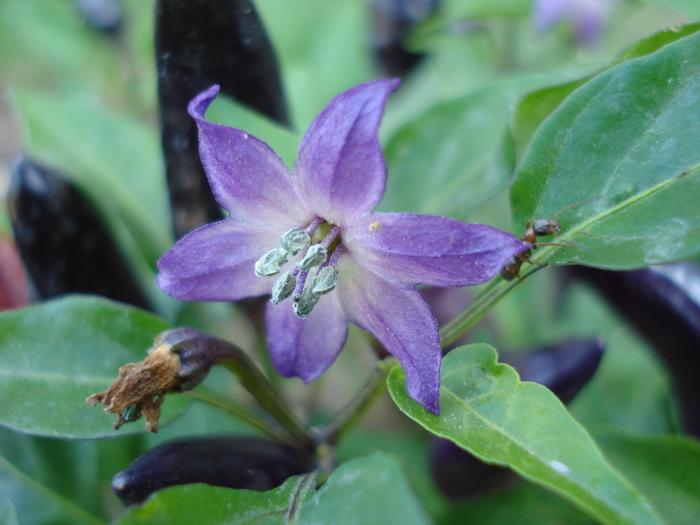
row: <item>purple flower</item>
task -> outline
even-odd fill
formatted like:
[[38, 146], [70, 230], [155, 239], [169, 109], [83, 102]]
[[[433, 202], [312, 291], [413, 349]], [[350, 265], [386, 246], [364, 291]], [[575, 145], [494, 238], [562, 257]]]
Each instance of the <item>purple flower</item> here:
[[439, 413], [439, 374], [441, 355], [437, 324], [425, 300], [415, 288], [419, 284], [446, 287], [473, 285], [490, 280], [510, 257], [530, 247], [509, 234], [489, 226], [469, 224], [437, 216], [372, 213], [386, 189], [386, 169], [377, 134], [386, 99], [399, 80], [379, 80], [353, 88], [335, 97], [313, 122], [300, 145], [293, 174], [266, 144], [242, 131], [208, 122], [203, 115], [219, 90], [215, 86], [193, 99], [188, 110], [199, 126], [200, 156], [217, 200], [230, 214], [227, 219], [203, 227], [182, 238], [159, 262], [158, 284], [165, 292], [181, 300], [230, 301], [272, 293], [265, 317], [271, 360], [284, 377], [298, 376], [307, 382], [317, 378], [332, 364], [347, 338], [347, 322], [353, 322], [371, 333], [404, 367], [410, 396], [435, 414]]
[[572, 27], [577, 40], [583, 45], [592, 46], [597, 42], [608, 14], [609, 6], [616, 0], [537, 0], [533, 8], [532, 19], [534, 27], [540, 31], [547, 31], [560, 21], [567, 21]]

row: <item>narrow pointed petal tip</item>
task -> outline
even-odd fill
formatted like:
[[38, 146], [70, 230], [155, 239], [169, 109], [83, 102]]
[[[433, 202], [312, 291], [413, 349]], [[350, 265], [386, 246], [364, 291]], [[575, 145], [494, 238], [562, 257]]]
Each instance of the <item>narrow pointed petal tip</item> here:
[[387, 171], [377, 134], [388, 95], [400, 85], [398, 79], [369, 82], [353, 88], [338, 95], [331, 101], [311, 124], [300, 145], [298, 159], [295, 165], [295, 175], [299, 183], [300, 192], [316, 214], [335, 224], [343, 225], [353, 218], [369, 213], [380, 201], [385, 191]]
[[218, 95], [220, 89], [219, 85], [214, 85], [209, 88], [198, 95], [188, 104], [188, 112], [194, 119], [203, 119], [207, 109], [212, 102]]

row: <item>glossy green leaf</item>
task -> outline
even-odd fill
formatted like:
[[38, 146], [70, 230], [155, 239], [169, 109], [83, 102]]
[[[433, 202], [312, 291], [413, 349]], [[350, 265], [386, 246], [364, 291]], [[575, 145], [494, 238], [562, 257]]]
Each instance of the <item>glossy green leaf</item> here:
[[313, 524], [362, 525], [372, 523], [399, 523], [408, 525], [429, 523], [424, 511], [418, 503], [406, 481], [401, 463], [396, 457], [383, 453], [376, 453], [344, 463], [337, 468], [317, 491], [316, 476], [312, 474], [290, 478], [284, 485], [272, 491], [260, 492], [227, 489], [198, 484], [170, 488], [157, 493], [141, 506], [127, 510], [118, 521], [118, 525], [157, 524], [177, 525], [182, 524], [218, 525], [224, 523], [269, 524]]
[[[88, 407], [84, 400], [91, 394], [106, 390], [117, 376], [118, 369], [125, 364], [142, 361], [155, 336], [170, 327], [165, 321], [146, 312], [118, 303], [99, 298], [86, 296], [74, 296], [18, 311], [5, 312], [0, 317], [0, 424], [28, 433], [52, 437], [81, 438], [113, 437], [126, 433], [143, 431], [143, 422], [126, 425], [118, 433], [111, 428], [116, 416], [106, 414], [98, 407]], [[179, 415], [188, 401], [184, 396], [172, 395], [165, 401], [162, 423]]]
[[384, 210], [395, 212], [411, 212], [447, 215], [464, 220], [473, 207], [491, 196], [507, 184], [513, 168], [512, 145], [507, 129], [508, 96], [505, 89], [488, 89], [438, 105], [394, 134], [387, 146], [385, 153], [390, 172], [386, 196], [381, 205]]
[[0, 457], [0, 501], [9, 500], [12, 505], [0, 505], [0, 517], [4, 510], [5, 516], [11, 517], [14, 511], [19, 518], [19, 522], [29, 524], [83, 525], [97, 525], [105, 523], [29, 478], [20, 472], [4, 459]]
[[700, 444], [695, 440], [681, 436], [671, 435], [643, 435], [609, 431], [596, 434], [601, 446], [612, 463], [646, 495], [648, 499], [667, 523], [671, 525], [684, 525], [700, 522]]
[[19, 524], [17, 515], [17, 511], [15, 506], [10, 499], [5, 499], [4, 501], [0, 501], [0, 522], [4, 525], [17, 525]]
[[542, 263], [572, 262], [607, 268], [625, 269], [668, 262], [690, 256], [700, 251], [700, 216], [696, 197], [700, 189], [700, 87], [700, 33], [695, 33], [642, 58], [628, 61], [603, 73], [576, 90], [539, 128], [522, 161], [511, 189], [514, 228], [522, 230], [528, 220], [550, 217], [568, 206], [594, 200], [568, 210], [558, 217], [562, 225], [561, 238], [581, 244], [573, 248], [543, 247], [532, 260]]
[[14, 103], [25, 124], [26, 148], [33, 157], [59, 170], [72, 179], [94, 199], [113, 224], [115, 215], [121, 220], [151, 266], [173, 244], [169, 228], [169, 214], [160, 148], [156, 132], [141, 122], [107, 111], [104, 107], [85, 97], [63, 98], [51, 97], [31, 90], [14, 90]]
[[436, 416], [413, 401], [407, 394], [403, 370], [398, 366], [393, 369], [388, 379], [389, 390], [395, 402], [404, 413], [435, 434], [453, 441], [484, 461], [508, 466], [524, 477], [562, 495], [601, 522], [613, 524], [658, 524], [662, 522], [641, 494], [606, 461], [590, 436], [568, 413], [559, 400], [546, 388], [538, 384], [520, 381], [515, 370], [506, 365], [498, 364], [495, 350], [488, 345], [477, 344], [458, 348], [447, 355], [442, 363], [441, 416]]
[[[547, 87], [529, 94], [522, 98], [514, 110], [512, 121], [513, 132], [518, 158], [521, 157], [537, 129], [542, 123], [573, 91], [590, 79], [594, 75], [589, 75], [584, 78], [554, 86]], [[610, 68], [629, 60], [645, 56], [657, 51], [667, 45], [700, 30], [700, 24], [693, 24], [661, 31], [634, 44], [626, 49], [612, 61]]]

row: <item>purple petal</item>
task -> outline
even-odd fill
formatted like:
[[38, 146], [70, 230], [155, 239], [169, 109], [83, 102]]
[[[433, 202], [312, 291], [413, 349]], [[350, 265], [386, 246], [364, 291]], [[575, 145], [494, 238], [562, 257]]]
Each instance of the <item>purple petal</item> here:
[[570, 16], [571, 22], [577, 39], [582, 45], [592, 46], [597, 42], [602, 30], [607, 14], [608, 8], [607, 3], [603, 0], [580, 0], [575, 6]]
[[266, 230], [238, 223], [231, 219], [225, 220], [201, 227], [182, 238], [158, 262], [159, 273], [157, 278], [158, 284], [166, 293], [178, 299], [186, 301], [235, 301], [243, 298], [263, 295], [270, 292], [275, 279], [259, 277], [255, 274], [254, 264], [264, 253], [278, 245], [282, 232]]
[[537, 0], [533, 8], [532, 15], [532, 23], [535, 29], [539, 31], [547, 31], [563, 18], [571, 7], [574, 0]]
[[287, 377], [298, 376], [306, 382], [311, 381], [319, 376], [333, 363], [343, 346], [347, 336], [347, 321], [338, 302], [338, 294], [334, 292], [321, 297], [311, 314], [305, 319], [301, 319], [294, 313], [291, 300], [284, 301], [276, 305], [269, 303], [266, 312], [266, 327], [269, 350], [272, 362], [281, 375]]
[[268, 145], [243, 131], [209, 122], [204, 117], [205, 111], [220, 91], [217, 85], [194, 98], [187, 109], [198, 124], [200, 156], [214, 194], [220, 205], [229, 212], [231, 216], [241, 221], [259, 225], [274, 224], [283, 227], [306, 226], [312, 217], [301, 207], [301, 202], [294, 188], [292, 176], [283, 162]]
[[398, 87], [399, 80], [380, 80], [355, 87], [335, 97], [311, 124], [299, 147], [299, 157], [295, 166], [295, 172], [301, 193], [316, 214], [335, 224], [345, 224], [348, 219], [368, 213], [378, 204], [385, 191], [386, 181], [386, 168], [377, 133], [387, 97], [391, 91]]
[[490, 280], [503, 266], [508, 259], [531, 246], [508, 233], [486, 225], [472, 224], [437, 216], [405, 214], [381, 214], [377, 213], [361, 219], [343, 230], [343, 243], [357, 262], [399, 286], [411, 288], [418, 284], [446, 287], [455, 287], [473, 285]]
[[425, 300], [416, 290], [401, 289], [354, 262], [351, 257], [340, 257], [337, 267], [340, 273], [336, 293], [340, 296], [343, 308], [349, 320], [371, 333], [393, 355], [399, 360], [406, 374], [408, 393], [413, 399], [432, 412], [439, 415], [439, 396], [441, 353], [437, 324]]

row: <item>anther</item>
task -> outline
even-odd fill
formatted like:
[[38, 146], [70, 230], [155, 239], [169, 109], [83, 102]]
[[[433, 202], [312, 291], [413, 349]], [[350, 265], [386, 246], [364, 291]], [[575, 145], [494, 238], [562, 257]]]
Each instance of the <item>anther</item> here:
[[327, 251], [325, 247], [320, 244], [315, 244], [309, 248], [301, 261], [296, 264], [302, 270], [308, 270], [313, 267], [321, 264], [327, 260]]
[[258, 276], [271, 276], [277, 274], [280, 270], [281, 266], [287, 262], [288, 258], [288, 251], [284, 248], [278, 247], [269, 251], [258, 260], [255, 264], [255, 271]]
[[271, 293], [271, 301], [273, 304], [277, 304], [292, 295], [297, 281], [295, 276], [289, 271], [280, 276], [273, 286]]
[[301, 251], [306, 249], [310, 246], [311, 238], [309, 234], [298, 226], [290, 230], [283, 235], [281, 241], [281, 246], [287, 250], [291, 256], [294, 256]]
[[298, 298], [294, 301], [293, 306], [295, 313], [299, 318], [303, 319], [307, 318], [320, 298], [320, 295], [313, 292], [307, 287], [302, 292]]
[[338, 278], [339, 273], [337, 269], [331, 266], [326, 266], [320, 270], [314, 278], [312, 283], [311, 290], [313, 293], [320, 294], [325, 294], [331, 291], [335, 288]]

